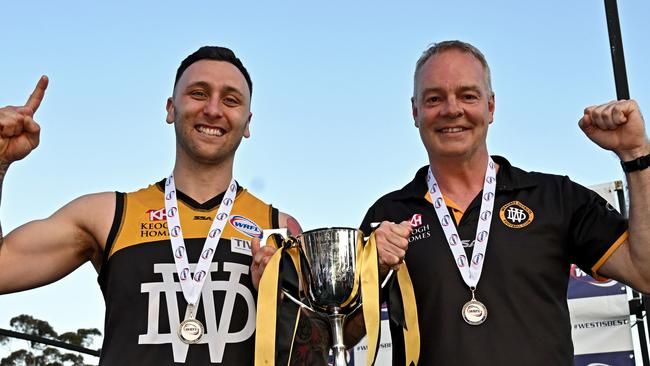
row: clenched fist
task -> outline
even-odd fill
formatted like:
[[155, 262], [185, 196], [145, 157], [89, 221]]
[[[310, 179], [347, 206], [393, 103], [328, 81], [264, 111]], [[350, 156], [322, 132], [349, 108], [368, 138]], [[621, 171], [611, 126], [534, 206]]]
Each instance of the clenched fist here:
[[646, 133], [644, 121], [638, 104], [633, 100], [620, 100], [585, 108], [584, 115], [579, 122], [579, 126], [590, 139], [602, 148], [613, 151], [624, 161], [632, 160], [648, 154], [650, 146]]
[[408, 221], [404, 221], [399, 224], [383, 221], [375, 231], [375, 236], [379, 262], [380, 275], [385, 276], [390, 269], [397, 270], [403, 261], [408, 247], [408, 239], [412, 231], [412, 227]]

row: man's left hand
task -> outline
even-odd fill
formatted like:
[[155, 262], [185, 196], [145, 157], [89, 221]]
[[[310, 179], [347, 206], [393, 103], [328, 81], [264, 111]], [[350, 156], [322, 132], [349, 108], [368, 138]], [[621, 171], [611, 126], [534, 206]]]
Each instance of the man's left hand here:
[[615, 152], [622, 161], [629, 161], [648, 154], [650, 150], [650, 142], [646, 134], [644, 121], [638, 104], [633, 100], [620, 100], [585, 108], [584, 115], [579, 122], [579, 126], [590, 139], [602, 148]]
[[259, 283], [263, 273], [266, 266], [277, 249], [272, 246], [268, 245], [260, 247], [260, 238], [256, 237], [252, 239], [251, 246], [252, 255], [251, 272], [253, 286], [258, 290]]

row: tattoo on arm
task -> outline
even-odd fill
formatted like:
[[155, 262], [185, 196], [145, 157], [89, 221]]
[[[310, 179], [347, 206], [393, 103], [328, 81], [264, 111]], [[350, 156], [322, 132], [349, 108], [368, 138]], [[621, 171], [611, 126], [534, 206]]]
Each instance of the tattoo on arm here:
[[328, 364], [328, 356], [331, 343], [331, 337], [329, 331], [329, 324], [326, 319], [315, 316], [312, 314], [307, 314], [301, 309], [302, 313], [297, 326], [291, 357], [290, 365], [322, 365], [324, 366]]
[[[5, 176], [8, 169], [9, 165], [8, 163], [0, 162], [0, 202], [1, 204], [2, 191], [2, 187], [4, 179]], [[2, 243], [3, 239], [3, 235], [1, 223], [0, 221], [0, 246]]]
[[289, 235], [296, 235], [301, 234], [303, 230], [297, 220], [292, 217], [293, 216], [288, 216], [287, 221], [287, 227]]
[[344, 342], [347, 347], [354, 347], [366, 334], [365, 323], [361, 307], [347, 317], [344, 326]]

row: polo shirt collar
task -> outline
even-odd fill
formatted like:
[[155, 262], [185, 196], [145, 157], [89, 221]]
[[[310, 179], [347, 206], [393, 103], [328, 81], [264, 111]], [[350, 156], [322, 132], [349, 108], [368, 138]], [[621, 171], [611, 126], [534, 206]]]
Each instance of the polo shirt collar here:
[[[497, 176], [497, 191], [512, 191], [537, 186], [537, 182], [533, 178], [530, 173], [511, 165], [508, 160], [500, 156], [492, 156], [492, 158], [500, 167]], [[428, 164], [418, 170], [413, 180], [410, 182], [399, 191], [396, 198], [399, 199], [422, 198], [426, 195], [428, 188], [426, 182], [426, 177], [428, 173]]]

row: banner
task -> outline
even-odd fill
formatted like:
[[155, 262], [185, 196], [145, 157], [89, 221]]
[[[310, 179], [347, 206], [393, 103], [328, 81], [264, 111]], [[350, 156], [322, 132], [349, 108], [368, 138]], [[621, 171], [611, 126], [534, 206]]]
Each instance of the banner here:
[[[383, 303], [381, 309], [381, 328], [380, 341], [376, 359], [375, 365], [392, 365], [392, 358], [391, 339], [389, 326], [388, 313], [385, 302]], [[355, 365], [362, 366], [366, 366], [367, 342], [365, 336], [356, 346], [349, 351], [349, 366]]]

